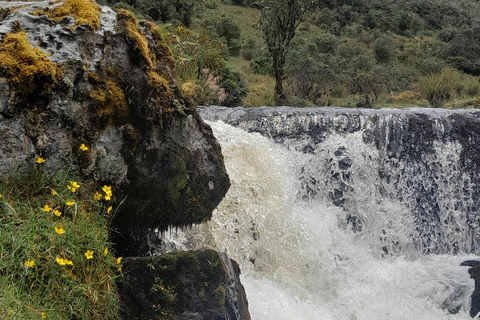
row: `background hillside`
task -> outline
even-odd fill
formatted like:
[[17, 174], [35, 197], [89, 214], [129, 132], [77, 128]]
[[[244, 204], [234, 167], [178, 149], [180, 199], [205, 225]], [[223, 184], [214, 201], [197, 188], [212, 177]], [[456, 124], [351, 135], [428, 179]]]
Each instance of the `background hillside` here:
[[[287, 58], [285, 73], [285, 85], [289, 105], [320, 105], [377, 107], [392, 106], [427, 106], [459, 108], [479, 106], [480, 42], [480, 2], [472, 0], [399, 0], [316, 0], [315, 8], [308, 12], [298, 29]], [[261, 6], [255, 0], [160, 0], [128, 0], [121, 2], [106, 0], [112, 7], [127, 8], [141, 18], [155, 21], [162, 26], [158, 29], [169, 41], [178, 63], [177, 72], [182, 81], [183, 92], [196, 104], [221, 104], [231, 106], [241, 105], [246, 106], [273, 105], [274, 80], [271, 76], [271, 62], [258, 22]]]

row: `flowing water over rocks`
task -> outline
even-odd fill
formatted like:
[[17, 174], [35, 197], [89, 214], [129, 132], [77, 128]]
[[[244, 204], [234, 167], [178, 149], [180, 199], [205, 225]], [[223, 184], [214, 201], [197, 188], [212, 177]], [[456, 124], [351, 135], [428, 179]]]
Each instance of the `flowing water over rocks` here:
[[454, 111], [437, 109], [373, 110], [331, 108], [258, 108], [252, 109], [212, 107], [200, 109], [203, 119], [209, 120], [215, 135], [221, 144], [232, 187], [214, 213], [211, 221], [188, 230], [170, 232], [164, 235], [163, 246], [198, 248], [207, 247], [226, 252], [240, 264], [251, 313], [253, 319], [469, 319], [470, 297], [474, 289], [474, 282], [469, 278], [468, 267], [459, 265], [466, 259], [475, 259], [480, 250], [479, 220], [477, 200], [479, 195], [480, 135], [479, 112], [471, 110]]

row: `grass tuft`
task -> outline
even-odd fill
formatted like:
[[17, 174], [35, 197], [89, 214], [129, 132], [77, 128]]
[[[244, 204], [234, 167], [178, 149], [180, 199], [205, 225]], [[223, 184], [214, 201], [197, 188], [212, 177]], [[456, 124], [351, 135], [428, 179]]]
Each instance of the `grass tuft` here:
[[37, 162], [28, 173], [8, 181], [0, 181], [0, 319], [118, 319], [118, 299], [116, 291], [115, 279], [119, 276], [119, 265], [108, 240], [108, 224], [110, 217], [112, 192], [110, 188], [97, 189], [77, 181], [67, 171], [61, 171], [52, 177], [42, 169], [43, 164]]

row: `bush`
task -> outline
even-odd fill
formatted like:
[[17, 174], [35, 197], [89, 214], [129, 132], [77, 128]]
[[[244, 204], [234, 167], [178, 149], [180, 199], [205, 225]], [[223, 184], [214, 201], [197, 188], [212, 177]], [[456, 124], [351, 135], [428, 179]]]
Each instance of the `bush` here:
[[443, 107], [444, 103], [450, 99], [457, 96], [457, 95], [461, 90], [461, 77], [459, 72], [451, 68], [446, 68], [441, 71], [443, 72], [421, 77], [420, 82], [422, 96], [428, 100], [433, 107]]
[[383, 35], [374, 41], [373, 48], [374, 54], [377, 62], [386, 64], [390, 64], [394, 62], [395, 56], [395, 39], [388, 35]]

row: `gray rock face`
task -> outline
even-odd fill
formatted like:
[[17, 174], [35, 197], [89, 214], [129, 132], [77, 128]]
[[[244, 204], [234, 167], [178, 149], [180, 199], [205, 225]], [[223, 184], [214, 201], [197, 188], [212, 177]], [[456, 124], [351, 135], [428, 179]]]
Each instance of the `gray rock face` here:
[[[174, 61], [170, 50], [153, 25], [145, 22], [139, 24], [133, 16], [125, 11], [115, 12], [106, 7], [100, 7], [100, 26], [94, 30], [89, 24], [76, 25], [77, 16], [69, 14], [58, 20], [45, 15], [46, 9], [51, 12], [65, 3], [0, 1], [0, 46], [7, 48], [8, 44], [23, 46], [26, 57], [23, 62], [12, 62], [18, 52], [5, 57], [0, 62], [0, 180], [16, 174], [32, 164], [38, 156], [45, 158], [45, 167], [51, 174], [62, 168], [69, 168], [83, 181], [92, 181], [101, 186], [105, 184], [111, 185], [118, 211], [112, 225], [116, 229], [118, 249], [124, 255], [139, 255], [148, 251], [145, 239], [149, 230], [155, 228], [162, 230], [170, 226], [182, 226], [206, 220], [227, 191], [229, 182], [220, 148], [209, 128], [176, 89], [173, 77]], [[20, 69], [24, 83], [16, 81], [15, 76]], [[82, 143], [88, 146], [89, 151], [81, 151], [79, 147]], [[58, 71], [55, 76], [50, 69]], [[31, 72], [22, 72], [30, 67]]]
[[[300, 182], [303, 190], [297, 195], [307, 201], [323, 201], [327, 200], [344, 211], [344, 226], [359, 232], [370, 232], [382, 239], [384, 254], [389, 255], [396, 252], [437, 253], [480, 253], [480, 235], [478, 231], [480, 220], [478, 201], [480, 194], [480, 111], [413, 108], [372, 110], [368, 109], [266, 107], [250, 109], [238, 108], [210, 107], [201, 109], [202, 117], [207, 120], [220, 120], [251, 132], [257, 132], [291, 149], [310, 155], [310, 162], [301, 167]], [[399, 227], [409, 231], [408, 238], [398, 238], [396, 231]], [[371, 230], [383, 216], [385, 220], [379, 230]]]

